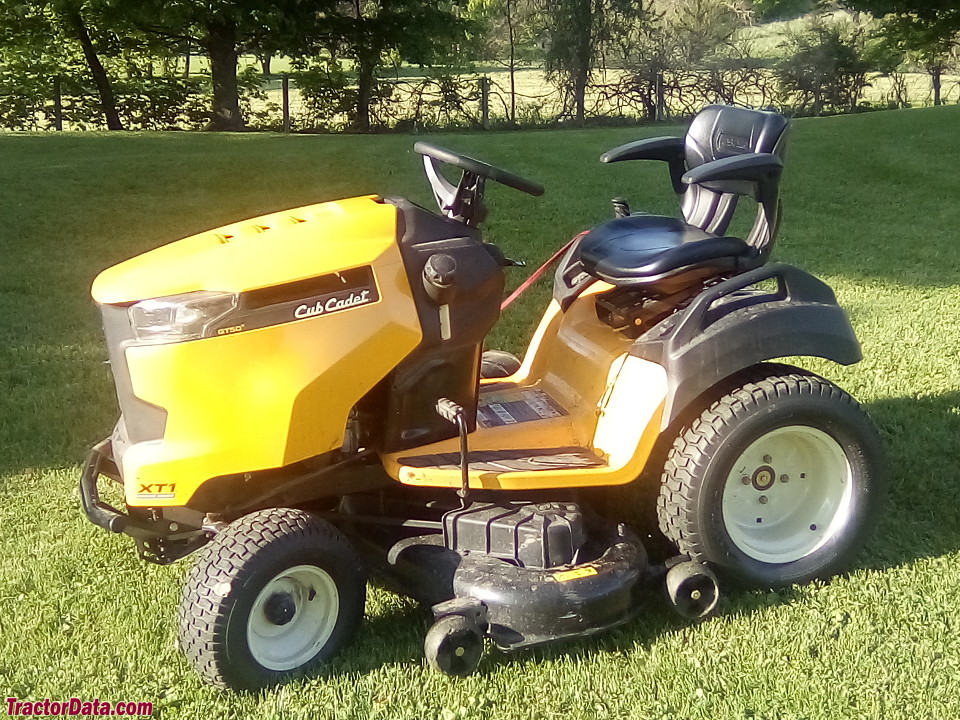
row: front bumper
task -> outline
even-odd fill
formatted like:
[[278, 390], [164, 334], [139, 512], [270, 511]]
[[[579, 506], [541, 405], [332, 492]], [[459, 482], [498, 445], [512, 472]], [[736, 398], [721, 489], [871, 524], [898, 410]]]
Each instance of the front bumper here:
[[88, 519], [97, 526], [111, 532], [125, 534], [135, 539], [141, 558], [159, 564], [169, 564], [193, 552], [204, 544], [213, 536], [213, 532], [204, 528], [190, 527], [164, 517], [163, 511], [158, 508], [136, 508], [133, 513], [120, 510], [101, 499], [98, 486], [100, 477], [104, 476], [116, 482], [121, 482], [120, 472], [114, 460], [111, 439], [107, 438], [92, 448], [82, 472], [79, 485], [82, 508]]

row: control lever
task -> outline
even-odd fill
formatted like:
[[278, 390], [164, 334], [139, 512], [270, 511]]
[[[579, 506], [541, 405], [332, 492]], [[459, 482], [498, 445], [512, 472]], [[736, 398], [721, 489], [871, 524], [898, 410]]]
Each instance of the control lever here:
[[630, 216], [630, 208], [628, 202], [625, 198], [619, 196], [612, 199], [614, 214], [615, 218], [624, 218]]
[[516, 260], [507, 258], [499, 247], [493, 244], [488, 243], [484, 243], [483, 247], [500, 267], [526, 267], [526, 262], [522, 260]]
[[464, 409], [452, 400], [444, 397], [438, 400], [435, 408], [438, 415], [457, 427], [459, 432], [460, 446], [461, 487], [457, 493], [461, 500], [461, 507], [466, 508], [469, 488], [468, 443], [467, 436], [468, 432]]

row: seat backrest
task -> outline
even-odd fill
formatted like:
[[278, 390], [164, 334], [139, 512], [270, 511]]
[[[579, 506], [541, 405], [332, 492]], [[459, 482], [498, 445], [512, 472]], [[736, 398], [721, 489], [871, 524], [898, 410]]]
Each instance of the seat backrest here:
[[[713, 105], [705, 108], [695, 116], [685, 137], [685, 163], [688, 171], [705, 163], [737, 155], [752, 153], [773, 153], [783, 161], [789, 121], [779, 113], [722, 105]], [[687, 187], [681, 199], [683, 218], [689, 223], [714, 234], [724, 235], [735, 213], [739, 195], [719, 192], [704, 186], [694, 184]], [[758, 209], [757, 218], [746, 241], [762, 253], [768, 252], [775, 238], [779, 221], [779, 190], [772, 199], [767, 199]]]

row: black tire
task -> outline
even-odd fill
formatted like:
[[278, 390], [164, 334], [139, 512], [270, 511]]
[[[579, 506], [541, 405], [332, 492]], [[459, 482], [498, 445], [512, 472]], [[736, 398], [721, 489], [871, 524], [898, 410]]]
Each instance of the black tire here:
[[473, 673], [479, 664], [483, 651], [483, 634], [475, 620], [459, 615], [443, 616], [433, 624], [427, 633], [424, 644], [425, 657], [430, 667], [449, 676], [458, 677], [465, 677]]
[[518, 371], [521, 366], [521, 361], [515, 356], [508, 352], [500, 350], [488, 350], [483, 353], [481, 359], [481, 378], [488, 379], [508, 377]]
[[[657, 505], [660, 530], [693, 560], [710, 563], [729, 579], [748, 587], [779, 587], [829, 577], [845, 570], [875, 525], [885, 489], [885, 466], [879, 434], [872, 422], [853, 397], [823, 378], [785, 366], [760, 366], [773, 374], [756, 376], [722, 395], [686, 426], [674, 443], [664, 467]], [[758, 455], [765, 447], [778, 448], [779, 462], [769, 454]], [[806, 466], [812, 473], [798, 472]]]
[[[363, 616], [366, 588], [362, 562], [344, 535], [330, 524], [300, 509], [278, 508], [256, 511], [230, 524], [205, 547], [186, 579], [179, 608], [179, 642], [185, 656], [207, 682], [221, 689], [254, 690], [303, 674], [330, 659], [352, 639]], [[294, 644], [285, 657], [270, 633], [286, 633], [281, 640]], [[286, 632], [273, 630], [288, 625]], [[281, 654], [270, 655], [278, 646]], [[297, 652], [298, 643], [306, 643]]]

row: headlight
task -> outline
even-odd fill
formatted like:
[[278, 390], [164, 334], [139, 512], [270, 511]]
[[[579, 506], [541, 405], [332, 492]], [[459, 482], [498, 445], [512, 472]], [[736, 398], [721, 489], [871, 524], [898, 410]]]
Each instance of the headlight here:
[[136, 340], [139, 344], [152, 344], [180, 342], [204, 337], [206, 329], [236, 308], [239, 297], [234, 293], [199, 291], [142, 301], [131, 306], [128, 311], [130, 321]]

